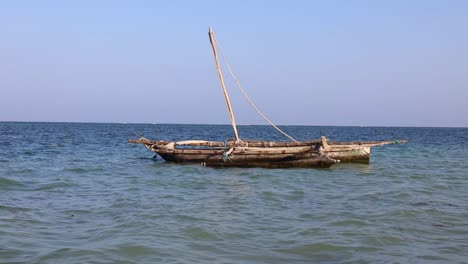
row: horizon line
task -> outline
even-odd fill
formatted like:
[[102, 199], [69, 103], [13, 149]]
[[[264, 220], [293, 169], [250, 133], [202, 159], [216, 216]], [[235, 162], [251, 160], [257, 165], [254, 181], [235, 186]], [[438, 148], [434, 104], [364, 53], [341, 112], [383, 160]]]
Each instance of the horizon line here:
[[[231, 124], [220, 124], [198, 123], [152, 123], [130, 122], [104, 122], [82, 121], [4, 121], [0, 120], [0, 123], [58, 123], [81, 124], [118, 124], [125, 125], [129, 124], [144, 125], [194, 125], [217, 126], [231, 126]], [[463, 126], [416, 126], [394, 125], [312, 125], [298, 124], [290, 125], [274, 124], [278, 126], [289, 127], [305, 127], [309, 126], [316, 127], [392, 127], [399, 128], [397, 127], [406, 128], [460, 128], [464, 129], [468, 128]], [[239, 124], [236, 126], [270, 126], [272, 125], [266, 124]]]

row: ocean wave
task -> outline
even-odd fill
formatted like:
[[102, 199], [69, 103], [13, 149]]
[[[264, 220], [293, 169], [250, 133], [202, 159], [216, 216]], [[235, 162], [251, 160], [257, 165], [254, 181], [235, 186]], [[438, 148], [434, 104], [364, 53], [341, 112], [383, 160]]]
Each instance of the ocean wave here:
[[34, 191], [43, 191], [57, 189], [63, 189], [77, 186], [78, 185], [73, 183], [67, 182], [52, 182], [54, 183], [41, 184], [37, 187], [32, 189]]
[[214, 232], [205, 228], [199, 227], [187, 227], [182, 230], [182, 234], [187, 238], [191, 240], [214, 241], [221, 241], [222, 239]]
[[80, 167], [64, 168], [64, 171], [69, 172], [77, 173], [79, 174], [83, 174], [91, 172], [98, 172], [106, 170], [101, 166], [96, 166], [98, 167]]
[[321, 261], [339, 261], [350, 258], [354, 252], [374, 252], [382, 250], [382, 248], [373, 246], [357, 245], [349, 246], [351, 245], [343, 245], [327, 242], [316, 242], [318, 243], [313, 243], [290, 247], [275, 249], [275, 251], [281, 253], [285, 254], [296, 255], [309, 258], [310, 260]]
[[4, 205], [0, 204], [0, 211], [4, 210], [12, 213], [21, 212], [26, 212], [31, 210], [31, 208], [22, 207], [14, 206]]
[[23, 186], [23, 184], [19, 182], [12, 179], [7, 178], [3, 177], [0, 177], [0, 189], [3, 188], [14, 187]]

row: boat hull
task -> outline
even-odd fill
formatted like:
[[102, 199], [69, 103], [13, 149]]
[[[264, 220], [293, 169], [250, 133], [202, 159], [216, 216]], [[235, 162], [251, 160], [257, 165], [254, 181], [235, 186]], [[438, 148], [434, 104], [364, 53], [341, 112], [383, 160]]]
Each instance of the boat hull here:
[[[174, 142], [160, 141], [153, 141], [143, 138], [136, 140], [129, 140], [129, 142], [139, 144], [144, 144], [148, 149], [157, 153], [166, 161], [182, 163], [203, 163], [208, 166], [227, 167], [231, 166], [246, 167], [328, 167], [338, 162], [362, 163], [369, 164], [370, 160], [371, 147], [392, 144], [405, 143], [405, 140], [385, 141], [370, 141], [336, 142], [328, 141], [324, 136], [320, 140], [297, 142], [277, 142], [250, 140], [244, 140], [240, 144], [228, 139], [226, 142], [221, 142], [198, 140], [193, 140]], [[231, 154], [226, 156], [227, 151]]]
[[340, 160], [340, 162], [349, 163], [356, 163], [369, 164], [370, 160], [371, 146], [349, 146], [345, 147], [339, 146], [341, 147], [330, 145], [329, 149], [323, 152], [331, 158]]
[[209, 160], [201, 163], [202, 166], [217, 167], [223, 168], [224, 167], [251, 167], [274, 168], [328, 168], [340, 161], [332, 159], [325, 155], [324, 155], [320, 157], [305, 158], [290, 160], [263, 161], [257, 159], [237, 161], [226, 161], [228, 162], [221, 161]]
[[[329, 158], [337, 160], [341, 162], [348, 163], [356, 163], [369, 164], [370, 158], [371, 148], [367, 147], [357, 146], [344, 149], [340, 147], [339, 148], [331, 146], [330, 150], [325, 150], [324, 152]], [[208, 154], [204, 153], [188, 153], [180, 152], [176, 153], [172, 152], [152, 150], [163, 158], [164, 160], [172, 162], [201, 162], [209, 160], [221, 160], [223, 151]], [[291, 157], [291, 155], [285, 154], [280, 154], [271, 157], [270, 160], [279, 159], [287, 159]], [[262, 155], [252, 155], [248, 156], [244, 155], [244, 160], [252, 160], [259, 159]]]
[[276, 168], [288, 168], [295, 167], [312, 168], [314, 167], [327, 168], [339, 162], [339, 161], [330, 158], [326, 155], [313, 151], [290, 153], [242, 153], [239, 151], [234, 151], [228, 156], [218, 150], [214, 150], [210, 153], [206, 150], [202, 151], [205, 153], [195, 153], [177, 149], [170, 151], [159, 149], [160, 150], [153, 150], [166, 161], [181, 163], [199, 163], [204, 166], [217, 167], [253, 167]]

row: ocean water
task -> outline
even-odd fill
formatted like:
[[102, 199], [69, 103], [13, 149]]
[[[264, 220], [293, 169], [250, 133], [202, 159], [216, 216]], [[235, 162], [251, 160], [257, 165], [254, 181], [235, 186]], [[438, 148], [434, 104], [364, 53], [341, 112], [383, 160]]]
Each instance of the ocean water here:
[[[229, 126], [191, 125], [34, 123], [0, 123], [0, 263], [468, 263], [468, 128], [332, 127], [283, 127], [300, 140], [313, 139], [325, 135], [334, 140], [371, 140], [408, 139], [410, 143], [373, 148], [370, 165], [354, 164], [340, 164], [328, 169], [279, 169], [239, 168], [219, 169], [167, 163], [160, 159], [152, 160], [153, 154], [142, 146], [127, 143], [127, 138], [137, 138], [131, 132], [138, 132], [149, 138], [171, 140], [194, 139], [222, 140], [233, 135]], [[282, 139], [271, 128], [264, 126], [240, 126], [240, 137], [255, 139]]]

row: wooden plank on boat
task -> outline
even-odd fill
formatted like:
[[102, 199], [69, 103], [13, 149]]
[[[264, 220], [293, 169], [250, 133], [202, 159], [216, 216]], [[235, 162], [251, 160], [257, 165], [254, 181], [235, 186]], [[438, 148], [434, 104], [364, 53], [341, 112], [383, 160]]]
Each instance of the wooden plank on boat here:
[[[307, 146], [314, 145], [320, 143], [320, 140], [305, 141], [299, 142], [291, 142], [271, 141], [251, 140], [247, 140], [243, 139], [241, 143], [237, 144], [241, 146], [258, 147], [282, 147], [303, 146]], [[235, 141], [231, 140], [233, 139], [228, 139], [228, 146], [233, 146], [235, 145]]]
[[363, 145], [370, 146], [377, 146], [393, 144], [407, 143], [409, 141], [405, 140], [393, 140], [391, 141], [360, 141], [344, 142], [328, 141], [328, 144], [331, 145], [340, 145], [359, 146]]

